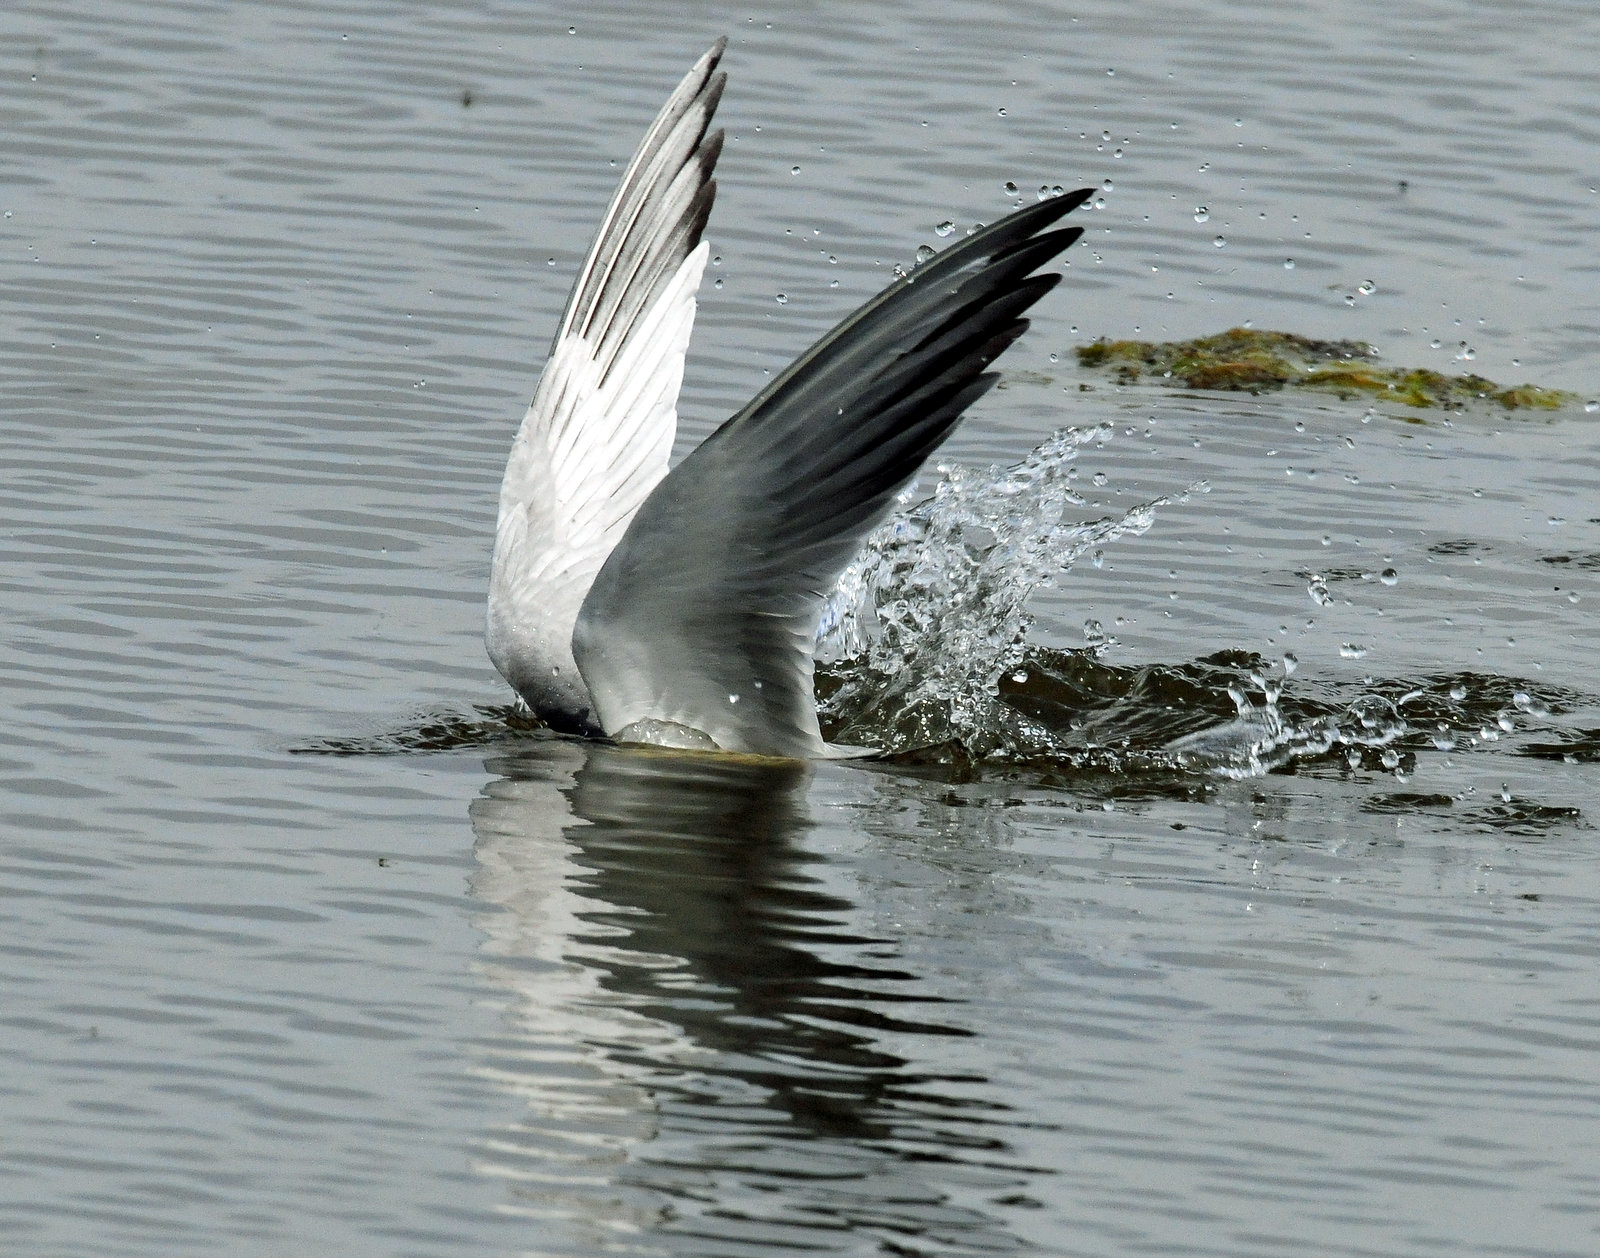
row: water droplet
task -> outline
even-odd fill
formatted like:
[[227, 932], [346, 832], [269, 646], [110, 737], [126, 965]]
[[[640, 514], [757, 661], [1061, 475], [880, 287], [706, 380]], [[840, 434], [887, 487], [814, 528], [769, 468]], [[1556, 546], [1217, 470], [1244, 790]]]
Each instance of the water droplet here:
[[576, 26], [569, 26], [568, 31], [568, 35], [574, 35], [578, 32]]
[[1455, 357], [1455, 361], [1471, 361], [1475, 359], [1476, 355], [1475, 351], [1467, 342], [1461, 341]]
[[1511, 803], [1512, 797], [1508, 784], [1502, 783], [1500, 791], [1500, 797], [1503, 803]]
[[1366, 280], [1356, 287], [1359, 294], [1365, 296], [1370, 295], [1375, 291], [1376, 287], [1375, 282], [1371, 280]]
[[789, 300], [787, 294], [783, 292], [776, 293], [776, 300], [778, 304], [783, 305], [787, 304]]
[[797, 164], [791, 167], [791, 175], [798, 175], [801, 171], [801, 166]]
[[1332, 597], [1327, 588], [1325, 577], [1320, 574], [1313, 574], [1308, 582], [1307, 591], [1312, 600], [1320, 606], [1328, 606], [1333, 602]]
[[1206, 223], [1209, 219], [1209, 209], [1205, 206], [1198, 206], [1194, 212], [1194, 221], [1198, 223]]
[[950, 236], [956, 229], [956, 224], [951, 220], [944, 220], [938, 224], [935, 228], [936, 235], [942, 238]]
[[1283, 265], [1285, 270], [1291, 270], [1295, 268], [1295, 260], [1291, 257], [1285, 259]]
[[1003, 117], [1007, 117], [1007, 111], [1005, 107], [1000, 107], [997, 111], [998, 116]]
[[739, 694], [735, 693], [730, 693], [728, 696], [728, 702], [732, 705], [737, 704], [740, 700]]
[[1226, 241], [1225, 237], [1219, 234], [1214, 238], [1213, 243], [1215, 247], [1220, 248], [1224, 247], [1226, 245]]
[[713, 283], [714, 289], [722, 289], [724, 282], [721, 277], [717, 277]]
[[1003, 185], [1003, 191], [1008, 195], [1016, 195], [1019, 191], [1018, 186], [1015, 182], [1007, 180]]
[[1593, 413], [1600, 412], [1600, 400], [1590, 400], [1585, 403], [1584, 409], [1588, 413]]
[[723, 259], [720, 255], [715, 255], [711, 260], [711, 265], [714, 267], [721, 267]]
[[547, 266], [552, 267], [557, 265], [556, 258], [551, 257], [547, 259]]
[[1398, 583], [1399, 577], [1397, 570], [1393, 568], [1385, 568], [1380, 575], [1380, 579], [1383, 584], [1387, 586], [1392, 586]]
[[1108, 476], [1103, 472], [1095, 472], [1092, 477], [1092, 483], [1098, 487], [1104, 487], [1108, 482]]
[[1343, 643], [1339, 649], [1340, 657], [1348, 659], [1363, 659], [1367, 653], [1367, 648], [1356, 643]]
[[924, 263], [931, 259], [935, 256], [937, 251], [931, 245], [923, 244], [918, 247], [915, 257], [918, 264]]
[[1449, 693], [1451, 699], [1457, 703], [1465, 699], [1467, 695], [1467, 689], [1463, 684], [1457, 683], [1451, 686]]

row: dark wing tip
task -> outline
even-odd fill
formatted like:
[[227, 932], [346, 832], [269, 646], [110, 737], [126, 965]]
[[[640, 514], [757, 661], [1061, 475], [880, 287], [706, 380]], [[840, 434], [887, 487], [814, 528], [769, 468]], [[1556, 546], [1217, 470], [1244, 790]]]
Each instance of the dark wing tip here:
[[705, 113], [708, 120], [714, 115], [724, 94], [728, 79], [727, 72], [719, 70], [709, 78], [699, 93], [699, 99], [705, 103]]
[[[981, 258], [999, 258], [1029, 244], [1054, 222], [1085, 203], [1097, 190], [1088, 188], [1057, 196], [1013, 212], [979, 229], [963, 240], [941, 252], [914, 273], [912, 278], [923, 282], [950, 274]], [[1059, 239], [1058, 251], [1070, 245], [1077, 237]]]
[[976, 251], [994, 237], [1001, 237], [1003, 248], [1015, 240], [1036, 236], [1053, 223], [1084, 204], [1095, 194], [1096, 189], [1088, 188], [1049, 198], [1032, 206], [1019, 210], [979, 230], [957, 247], [964, 249], [970, 246]]

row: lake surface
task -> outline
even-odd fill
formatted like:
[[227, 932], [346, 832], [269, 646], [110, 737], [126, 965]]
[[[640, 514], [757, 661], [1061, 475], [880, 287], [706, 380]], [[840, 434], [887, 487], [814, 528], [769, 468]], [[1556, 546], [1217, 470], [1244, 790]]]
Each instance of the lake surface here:
[[[1587, 2], [805, 6], [726, 16], [709, 8], [20, 2], [0, 13], [0, 611], [0, 1234], [18, 1255], [864, 1254], [1589, 1255], [1600, 1249], [1600, 687], [1600, 414], [1419, 413], [1319, 397], [1122, 388], [1076, 367], [1070, 349], [1097, 337], [1186, 338], [1243, 324], [1376, 343], [1387, 362], [1600, 394], [1600, 15]], [[1035, 595], [1027, 670], [1004, 692], [1078, 739], [1084, 754], [975, 767], [947, 754], [808, 766], [645, 754], [516, 731], [480, 641], [489, 552], [503, 461], [576, 268], [622, 164], [676, 78], [719, 33], [732, 36], [713, 250], [681, 412], [685, 450], [950, 223], [990, 221], [1041, 187], [1106, 185], [1060, 286], [946, 455], [967, 467], [1017, 463], [1059, 426], [1110, 424], [1073, 462], [1085, 522], [1167, 495], [1146, 532], [1109, 543]], [[1269, 710], [1341, 736], [1262, 771], [1137, 759]], [[1117, 641], [1083, 654], [1086, 620]]]

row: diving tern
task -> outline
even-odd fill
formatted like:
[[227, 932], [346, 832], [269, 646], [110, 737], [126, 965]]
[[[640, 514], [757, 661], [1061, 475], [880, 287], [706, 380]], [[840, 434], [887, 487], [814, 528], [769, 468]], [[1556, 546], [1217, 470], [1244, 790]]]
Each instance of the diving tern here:
[[1090, 189], [1048, 198], [976, 231], [905, 274], [838, 324], [670, 471], [678, 398], [708, 247], [701, 239], [713, 202], [723, 132], [708, 129], [725, 87], [722, 39], [685, 76], [649, 129], [621, 179], [571, 294], [529, 409], [514, 440], [501, 492], [487, 616], [487, 647], [496, 667], [541, 721], [557, 731], [614, 740], [798, 758], [841, 755], [821, 738], [813, 689], [815, 637], [825, 600], [859, 545], [968, 408], [999, 379], [988, 367], [1029, 326], [1022, 314], [1060, 281], [1059, 273], [1033, 274], [1083, 234], [1051, 226], [1093, 195]]

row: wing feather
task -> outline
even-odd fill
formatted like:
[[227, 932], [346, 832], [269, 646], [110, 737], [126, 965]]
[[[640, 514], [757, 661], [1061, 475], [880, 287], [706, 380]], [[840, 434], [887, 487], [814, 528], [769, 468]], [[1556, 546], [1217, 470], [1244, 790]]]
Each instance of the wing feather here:
[[676, 429], [676, 407], [707, 249], [700, 239], [715, 196], [714, 167], [721, 150], [722, 132], [707, 134], [726, 79], [716, 68], [726, 43], [719, 40], [686, 75], [656, 118], [626, 169], [576, 281], [531, 404], [514, 441], [502, 487], [489, 599], [487, 644], [492, 661], [538, 716], [560, 730], [599, 733], [588, 694], [571, 653], [571, 630], [593, 579], [651, 489], [665, 476]]
[[824, 599], [862, 538], [927, 456], [945, 440], [965, 410], [998, 379], [986, 369], [1028, 326], [1022, 314], [1061, 278], [1031, 273], [1079, 238], [1080, 230], [1045, 230], [1091, 195], [1086, 190], [1029, 207], [974, 234], [894, 283], [831, 331], [654, 487], [595, 577], [574, 628], [572, 647], [605, 732], [615, 735], [640, 722], [666, 722], [704, 733], [725, 750], [792, 756], [824, 755], [812, 689], [814, 635]]

